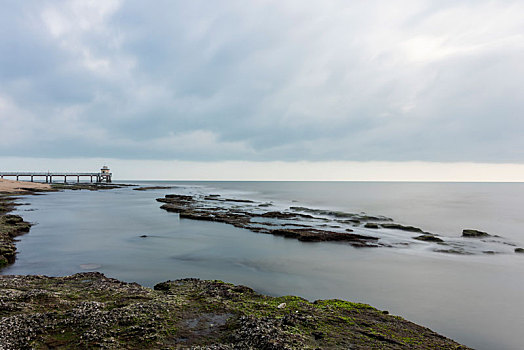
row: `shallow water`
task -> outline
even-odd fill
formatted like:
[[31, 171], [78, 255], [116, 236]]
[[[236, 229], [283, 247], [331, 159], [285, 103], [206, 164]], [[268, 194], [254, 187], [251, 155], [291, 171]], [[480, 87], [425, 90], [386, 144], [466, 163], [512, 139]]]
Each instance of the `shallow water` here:
[[524, 325], [524, 255], [512, 253], [489, 255], [455, 255], [436, 253], [422, 245], [408, 248], [373, 248], [357, 249], [342, 243], [306, 243], [236, 228], [226, 224], [179, 219], [177, 214], [164, 212], [154, 199], [169, 193], [217, 193], [225, 196], [271, 202], [278, 208], [300, 206], [388, 216], [403, 224], [418, 226], [425, 230], [448, 237], [459, 237], [463, 228], [475, 228], [499, 235], [519, 246], [524, 246], [523, 219], [520, 211], [524, 206], [524, 184], [444, 183], [370, 183], [264, 182], [187, 182], [171, 183], [147, 182], [148, 186], [154, 184], [183, 186], [169, 190], [134, 191], [129, 188], [100, 192], [72, 191], [25, 197], [22, 201], [32, 205], [19, 207], [19, 213], [29, 221], [38, 223], [17, 244], [19, 252], [16, 263], [1, 272], [5, 274], [34, 274], [63, 275], [83, 271], [98, 270], [109, 276], [150, 286], [161, 281], [186, 277], [217, 279], [247, 285], [259, 291], [274, 295], [295, 294], [311, 299], [341, 298], [370, 304], [428, 327], [467, 345], [480, 349], [520, 349], [524, 339], [521, 330]]

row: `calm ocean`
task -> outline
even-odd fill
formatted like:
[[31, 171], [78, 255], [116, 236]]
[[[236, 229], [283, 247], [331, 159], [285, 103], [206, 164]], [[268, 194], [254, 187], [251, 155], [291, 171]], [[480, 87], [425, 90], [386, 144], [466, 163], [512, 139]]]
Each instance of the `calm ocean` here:
[[[108, 191], [70, 191], [25, 197], [19, 201], [30, 204], [19, 207], [18, 214], [37, 225], [17, 243], [19, 253], [15, 264], [3, 270], [2, 274], [32, 274], [63, 275], [90, 270], [100, 271], [109, 276], [150, 286], [165, 280], [192, 277], [221, 280], [249, 286], [261, 292], [273, 295], [299, 295], [309, 299], [339, 298], [367, 303], [428, 327], [466, 345], [480, 349], [521, 349], [524, 342], [524, 254], [512, 253], [514, 247], [524, 247], [524, 183], [409, 183], [353, 182], [157, 182], [124, 181], [144, 185], [177, 186], [172, 189], [141, 191], [125, 188]], [[225, 224], [179, 219], [178, 214], [163, 211], [155, 199], [169, 193], [209, 193], [273, 203], [275, 207], [299, 206], [392, 217], [396, 222], [417, 227], [447, 237], [460, 237], [463, 228], [479, 229], [501, 237], [509, 244], [498, 254], [457, 255], [434, 252], [422, 244], [401, 248], [356, 248], [340, 243], [308, 243], [252, 232]]]

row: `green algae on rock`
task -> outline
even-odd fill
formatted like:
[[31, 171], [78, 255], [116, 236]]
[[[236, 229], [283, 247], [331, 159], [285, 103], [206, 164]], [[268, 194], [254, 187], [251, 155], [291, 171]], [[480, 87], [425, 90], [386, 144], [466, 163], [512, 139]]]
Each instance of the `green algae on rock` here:
[[339, 300], [320, 300], [313, 303], [296, 296], [271, 297], [260, 294], [245, 286], [238, 286], [218, 281], [204, 281], [196, 279], [185, 279], [158, 283], [153, 290], [134, 283], [125, 283], [93, 272], [64, 277], [26, 276], [0, 276], [0, 344], [6, 349], [42, 349], [57, 348], [78, 349], [95, 348], [118, 349], [178, 349], [182, 348], [205, 349], [408, 349], [468, 349], [463, 346], [430, 330], [367, 305]]

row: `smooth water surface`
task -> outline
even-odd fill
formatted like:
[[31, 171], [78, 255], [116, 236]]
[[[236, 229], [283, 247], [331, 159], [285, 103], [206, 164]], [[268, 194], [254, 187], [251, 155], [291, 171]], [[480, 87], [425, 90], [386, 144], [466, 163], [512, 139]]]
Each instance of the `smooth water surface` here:
[[449, 237], [458, 237], [463, 228], [481, 229], [504, 237], [518, 246], [524, 246], [523, 219], [521, 211], [524, 206], [524, 184], [446, 183], [248, 182], [149, 182], [142, 185], [158, 184], [180, 186], [169, 190], [137, 191], [127, 188], [108, 191], [68, 191], [24, 198], [30, 205], [19, 207], [19, 213], [27, 220], [37, 223], [17, 244], [19, 253], [15, 264], [3, 270], [2, 274], [32, 274], [65, 275], [83, 271], [98, 270], [109, 276], [150, 286], [165, 280], [187, 277], [218, 279], [249, 286], [261, 292], [276, 295], [293, 294], [312, 299], [340, 298], [367, 303], [421, 324], [467, 345], [480, 349], [521, 349], [524, 338], [521, 331], [524, 325], [524, 254], [511, 253], [491, 255], [450, 255], [419, 249], [375, 248], [357, 249], [342, 243], [306, 243], [236, 228], [226, 224], [178, 219], [178, 215], [161, 210], [155, 199], [169, 193], [218, 193], [232, 197], [271, 201], [277, 206], [297, 205], [389, 216], [400, 222]]

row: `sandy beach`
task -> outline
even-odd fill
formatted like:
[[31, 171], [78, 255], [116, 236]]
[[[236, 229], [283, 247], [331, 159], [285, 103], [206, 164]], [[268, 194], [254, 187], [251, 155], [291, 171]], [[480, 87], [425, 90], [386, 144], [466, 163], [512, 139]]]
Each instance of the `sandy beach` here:
[[21, 181], [17, 181], [2, 179], [0, 179], [0, 192], [13, 193], [19, 192], [23, 192], [27, 190], [50, 190], [51, 186], [48, 184], [31, 182]]

